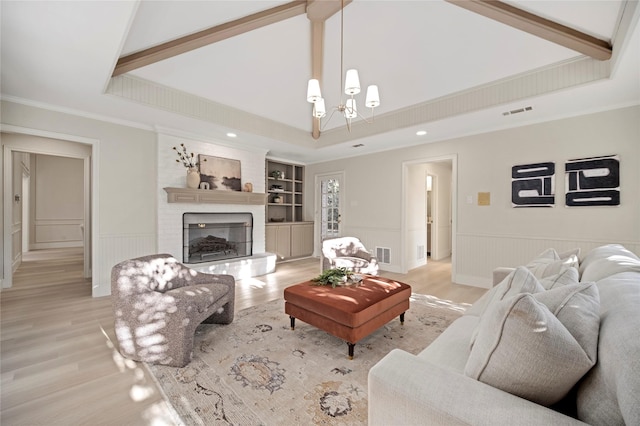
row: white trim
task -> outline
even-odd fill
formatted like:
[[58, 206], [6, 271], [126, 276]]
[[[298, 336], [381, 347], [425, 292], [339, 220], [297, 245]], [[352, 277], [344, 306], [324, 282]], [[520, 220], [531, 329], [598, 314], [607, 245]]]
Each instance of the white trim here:
[[457, 153], [433, 157], [429, 157], [413, 160], [403, 161], [402, 166], [401, 197], [402, 197], [401, 214], [401, 233], [400, 237], [401, 263], [401, 273], [407, 273], [406, 241], [407, 225], [406, 216], [408, 208], [408, 194], [406, 189], [406, 185], [408, 178], [408, 167], [413, 165], [436, 162], [447, 161], [452, 161], [451, 192], [451, 222], [451, 248], [452, 252], [451, 257], [451, 282], [457, 282], [457, 251], [456, 247], [458, 196], [458, 158]]
[[[90, 235], [96, 235], [99, 228], [99, 213], [98, 209], [99, 193], [99, 140], [85, 137], [11, 125], [0, 124], [0, 132], [28, 135], [90, 145], [91, 149], [90, 159], [91, 163], [91, 175], [84, 174], [84, 183], [85, 199], [90, 199], [90, 213], [86, 212], [87, 203], [85, 203], [85, 217], [90, 214]], [[38, 154], [53, 155], [85, 159], [85, 171], [87, 156], [75, 155], [50, 149], [32, 148], [26, 149], [19, 145], [8, 143], [3, 146], [4, 171], [3, 176], [3, 194], [4, 216], [3, 225], [4, 235], [10, 235], [12, 214], [11, 203], [12, 163], [11, 159], [13, 151], [27, 152]], [[11, 239], [4, 238], [4, 246], [2, 288], [12, 287], [11, 256], [12, 251]], [[96, 240], [92, 238], [90, 250], [91, 255], [87, 254], [89, 247], [85, 245], [85, 260], [89, 255], [94, 267], [99, 264], [100, 258]], [[99, 277], [92, 275], [92, 295], [96, 295], [99, 289]]]

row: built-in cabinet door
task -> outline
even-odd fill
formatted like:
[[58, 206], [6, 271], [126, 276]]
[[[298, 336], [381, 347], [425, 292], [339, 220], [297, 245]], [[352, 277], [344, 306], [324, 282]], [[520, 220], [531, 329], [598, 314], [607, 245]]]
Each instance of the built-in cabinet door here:
[[288, 258], [291, 257], [291, 225], [285, 224], [287, 225], [267, 226], [265, 235], [266, 239], [265, 244], [267, 252], [275, 253], [280, 259]]
[[272, 253], [276, 253], [277, 249], [277, 227], [273, 226], [266, 226], [265, 235], [265, 247], [266, 251]]
[[313, 230], [313, 223], [307, 223], [303, 224], [295, 224], [291, 225], [291, 257], [310, 256], [313, 252], [313, 237], [314, 239]]

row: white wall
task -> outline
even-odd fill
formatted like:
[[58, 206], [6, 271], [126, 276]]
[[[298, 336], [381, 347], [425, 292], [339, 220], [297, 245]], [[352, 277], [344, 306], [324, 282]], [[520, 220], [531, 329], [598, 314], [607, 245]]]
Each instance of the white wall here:
[[[347, 196], [345, 234], [366, 235], [369, 245], [392, 247], [392, 268], [400, 268], [403, 252], [401, 242], [401, 198], [402, 166], [404, 162], [453, 155], [458, 157], [458, 198], [454, 200], [457, 210], [456, 256], [457, 262], [453, 275], [456, 282], [488, 287], [494, 267], [521, 265], [550, 245], [564, 250], [578, 246], [586, 251], [600, 244], [616, 242], [640, 254], [640, 165], [640, 106], [627, 108], [526, 126], [359, 157], [307, 165], [305, 194], [313, 194], [314, 175], [328, 171], [345, 170]], [[621, 157], [621, 205], [617, 207], [596, 207], [568, 208], [564, 206], [564, 162], [570, 159], [605, 155], [616, 154]], [[511, 204], [511, 166], [516, 165], [554, 160], [556, 164], [556, 206], [548, 209], [512, 209]], [[491, 192], [491, 205], [486, 207], [476, 206], [477, 192]], [[305, 203], [308, 213], [314, 214], [313, 198], [306, 198]], [[473, 204], [466, 203], [467, 196], [472, 196]], [[351, 200], [357, 200], [357, 208], [352, 208]]]
[[[93, 248], [93, 296], [110, 295], [110, 274], [112, 266], [124, 259], [156, 252], [156, 134], [152, 131], [110, 123], [93, 119], [10, 102], [2, 101], [1, 118], [3, 125], [9, 125], [31, 130], [34, 134], [51, 133], [70, 136], [68, 140], [93, 140], [93, 154], [96, 158], [94, 177], [97, 184], [93, 195], [97, 198], [93, 214], [96, 219]], [[49, 149], [45, 143], [38, 148]]]
[[182, 259], [183, 230], [182, 225], [182, 215], [186, 212], [247, 212], [253, 214], [253, 254], [265, 253], [265, 205], [240, 205], [173, 203], [167, 203], [167, 194], [163, 188], [168, 187], [186, 188], [186, 169], [180, 164], [176, 162], [177, 154], [173, 147], [179, 147], [183, 142], [189, 151], [196, 155], [201, 154], [239, 160], [241, 165], [241, 180], [243, 185], [248, 182], [253, 183], [253, 193], [265, 193], [265, 160], [266, 150], [245, 150], [223, 145], [222, 141], [210, 141], [164, 133], [159, 133], [157, 138], [158, 150], [157, 200], [158, 224], [158, 252], [169, 253], [178, 259]]
[[451, 227], [452, 213], [451, 205], [452, 197], [452, 175], [451, 162], [432, 162], [426, 164], [426, 172], [434, 177], [434, 207], [432, 211], [433, 219], [433, 223], [431, 227], [432, 232], [435, 236], [432, 248], [432, 259], [439, 260], [449, 257], [452, 252], [452, 225]]
[[[412, 166], [407, 169], [406, 186], [407, 194], [411, 194], [407, 197], [406, 224], [406, 254], [407, 268], [410, 269], [426, 264], [427, 239], [426, 215], [426, 177], [427, 171], [426, 164], [421, 164]], [[423, 246], [423, 256], [419, 257], [419, 252], [418, 247]]]

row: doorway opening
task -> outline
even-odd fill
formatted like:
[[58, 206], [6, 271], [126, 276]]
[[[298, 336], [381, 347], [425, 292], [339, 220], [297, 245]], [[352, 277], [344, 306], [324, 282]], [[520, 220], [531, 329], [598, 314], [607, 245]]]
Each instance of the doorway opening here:
[[[92, 231], [97, 226], [94, 206], [95, 200], [92, 196], [97, 186], [91, 175], [97, 161], [94, 150], [97, 141], [81, 137], [61, 135], [55, 133], [6, 125], [3, 129], [3, 202], [4, 206], [3, 235], [2, 288], [12, 287], [13, 273], [17, 270], [23, 252], [28, 252], [32, 248], [41, 249], [52, 249], [79, 246], [83, 254], [83, 278], [91, 277], [93, 254]], [[31, 164], [26, 158], [35, 157], [58, 159], [72, 159], [79, 162], [78, 180], [77, 185], [81, 190], [77, 222], [71, 223], [62, 219], [55, 223], [51, 221], [40, 221], [37, 225], [30, 209], [39, 193], [34, 189], [34, 170], [29, 170], [28, 180], [21, 171], [20, 162]], [[64, 241], [65, 232], [71, 230], [77, 237], [75, 242]], [[43, 245], [34, 246], [33, 241], [37, 233], [45, 236]], [[11, 232], [15, 223], [20, 223], [20, 233]], [[50, 206], [56, 206], [56, 197], [52, 196], [48, 201]], [[67, 207], [60, 199], [57, 207], [63, 210]], [[24, 156], [24, 160], [16, 160], [15, 156]], [[43, 196], [51, 195], [45, 192]], [[62, 238], [57, 237], [62, 234]]]
[[425, 265], [430, 261], [445, 261], [450, 260], [452, 279], [454, 279], [456, 258], [455, 248], [456, 206], [457, 156], [452, 155], [440, 157], [426, 158], [403, 163], [403, 215], [402, 232], [404, 253], [402, 268], [403, 272]]

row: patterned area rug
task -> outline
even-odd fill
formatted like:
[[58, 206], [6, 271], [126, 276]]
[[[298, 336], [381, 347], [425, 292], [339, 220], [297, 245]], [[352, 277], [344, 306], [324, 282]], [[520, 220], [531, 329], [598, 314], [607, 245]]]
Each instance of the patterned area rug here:
[[413, 294], [403, 327], [397, 318], [356, 344], [353, 360], [348, 360], [346, 342], [298, 320], [295, 330], [291, 331], [289, 318], [284, 312], [284, 300], [278, 300], [240, 311], [230, 325], [200, 325], [196, 331], [193, 361], [184, 368], [147, 365], [183, 423], [187, 425], [291, 425], [295, 424], [360, 425], [367, 423], [367, 376], [369, 369], [395, 347], [417, 354], [439, 335], [453, 321], [469, 306], [457, 304], [430, 296]]

